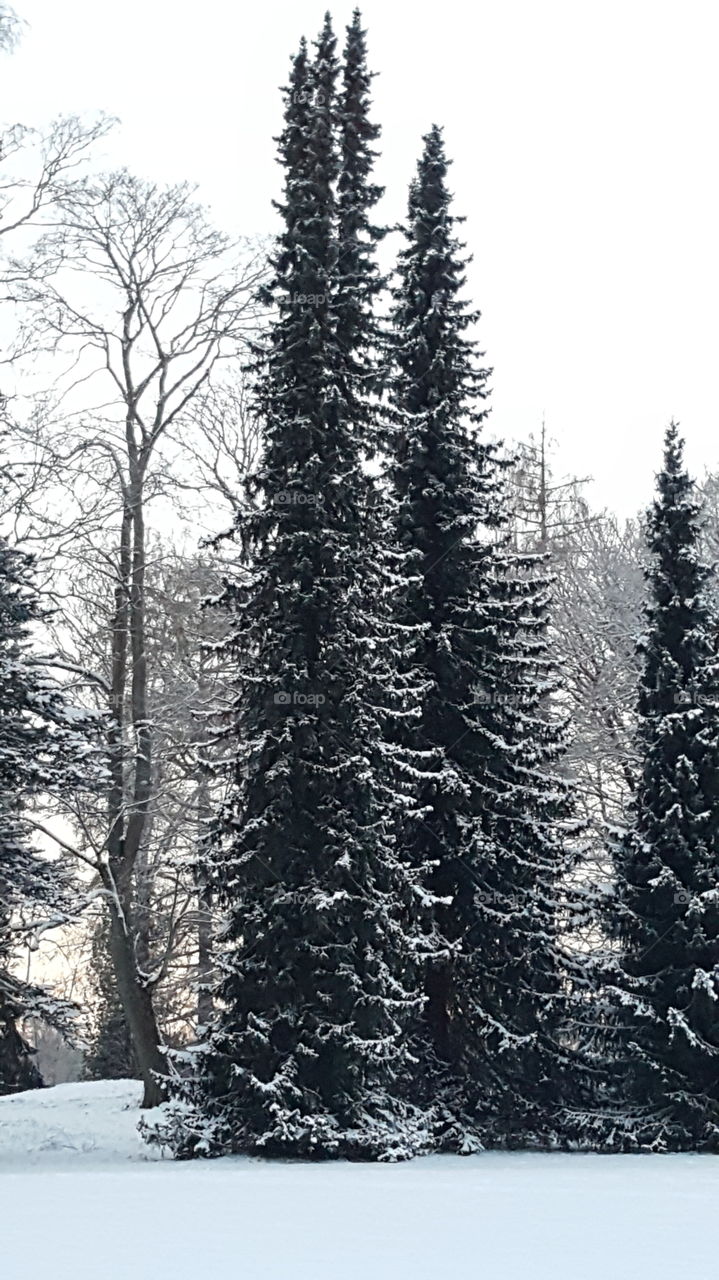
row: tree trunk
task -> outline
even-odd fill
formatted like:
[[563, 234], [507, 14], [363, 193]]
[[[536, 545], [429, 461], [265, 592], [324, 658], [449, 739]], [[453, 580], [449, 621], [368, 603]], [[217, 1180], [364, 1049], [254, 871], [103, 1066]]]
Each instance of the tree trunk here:
[[452, 1048], [450, 1026], [450, 1006], [452, 986], [451, 967], [449, 963], [430, 965], [425, 978], [425, 993], [427, 997], [425, 1016], [429, 1029], [432, 1043], [439, 1058], [448, 1064], [452, 1059]]
[[150, 1108], [158, 1105], [163, 1101], [164, 1093], [160, 1077], [167, 1075], [167, 1062], [160, 1050], [159, 1043], [160, 1039], [150, 991], [142, 982], [137, 970], [132, 937], [125, 928], [125, 922], [116, 900], [111, 899], [109, 904], [110, 920], [110, 945], [119, 993], [130, 1031], [144, 1085], [143, 1107]]
[[[136, 474], [126, 498], [121, 529], [119, 566], [111, 633], [111, 726], [108, 740], [111, 779], [108, 808], [108, 866], [103, 878], [108, 895], [110, 918], [110, 948], [120, 997], [144, 1083], [143, 1107], [153, 1107], [163, 1100], [163, 1088], [157, 1077], [167, 1075], [167, 1062], [160, 1050], [160, 1038], [150, 990], [139, 973], [132, 924], [134, 870], [145, 827], [151, 792], [151, 737], [146, 705], [146, 669], [144, 619], [144, 529], [142, 517], [142, 485]], [[128, 648], [132, 657], [130, 724], [135, 734], [132, 795], [127, 796], [125, 724], [128, 675]]]
[[214, 1007], [211, 985], [213, 969], [211, 918], [211, 897], [209, 889], [200, 887], [199, 894], [198, 929], [197, 935], [198, 947], [198, 973], [197, 1018], [198, 1027], [206, 1027], [211, 1023]]

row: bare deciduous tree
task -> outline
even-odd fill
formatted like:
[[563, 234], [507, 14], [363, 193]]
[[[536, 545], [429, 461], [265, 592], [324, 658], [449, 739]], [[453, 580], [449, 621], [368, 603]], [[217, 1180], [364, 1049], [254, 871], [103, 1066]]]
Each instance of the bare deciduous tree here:
[[[209, 225], [187, 186], [160, 188], [122, 173], [71, 187], [58, 199], [55, 224], [40, 240], [31, 258], [17, 265], [18, 294], [27, 309], [21, 345], [70, 357], [62, 376], [61, 415], [52, 446], [64, 459], [64, 479], [76, 478], [73, 552], [103, 578], [109, 598], [106, 670], [85, 670], [81, 662], [64, 664], [103, 692], [107, 711], [107, 742], [110, 777], [105, 834], [99, 843], [91, 831], [79, 829], [79, 852], [97, 868], [109, 906], [111, 948], [120, 994], [144, 1080], [146, 1107], [160, 1100], [158, 1077], [166, 1071], [151, 994], [158, 975], [145, 971], [134, 916], [136, 905], [133, 887], [153, 814], [155, 730], [149, 700], [147, 602], [149, 505], [155, 504], [160, 522], [172, 518], [166, 502], [166, 479], [176, 447], [170, 432], [205, 388], [217, 363], [238, 353], [256, 322], [255, 295], [263, 267], [260, 252], [233, 245]], [[106, 533], [98, 543], [98, 520]], [[108, 541], [107, 529], [115, 528], [114, 542]], [[90, 511], [89, 531], [82, 519]]]
[[[55, 120], [45, 132], [18, 124], [6, 127], [0, 136], [0, 158], [3, 164], [3, 172], [0, 178], [0, 236], [4, 237], [30, 224], [36, 224], [41, 214], [47, 221], [60, 199], [68, 195], [88, 157], [89, 148], [110, 130], [114, 121], [103, 117], [89, 124], [72, 115]], [[6, 290], [11, 297], [18, 282], [15, 272], [5, 270], [3, 277]]]

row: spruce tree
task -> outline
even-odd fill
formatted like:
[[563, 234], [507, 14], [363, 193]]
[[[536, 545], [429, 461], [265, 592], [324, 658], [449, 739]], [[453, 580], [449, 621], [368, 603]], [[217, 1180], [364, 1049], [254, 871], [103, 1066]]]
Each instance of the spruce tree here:
[[410, 193], [406, 246], [400, 255], [391, 330], [394, 344], [392, 464], [401, 546], [418, 564], [419, 574], [404, 590], [399, 616], [421, 623], [411, 660], [425, 684], [421, 717], [411, 740], [426, 763], [418, 778], [417, 814], [407, 822], [404, 837], [414, 865], [436, 864], [431, 888], [436, 897], [434, 955], [427, 967], [425, 1033], [429, 1094], [445, 1101], [446, 1143], [467, 1142], [468, 1127], [484, 1143], [551, 1141], [557, 1125], [556, 1111], [570, 1063], [562, 1042], [565, 964], [560, 945], [562, 883], [572, 867], [574, 826], [566, 783], [552, 771], [563, 750], [563, 731], [553, 723], [546, 701], [556, 684], [547, 648], [547, 584], [540, 560], [510, 555], [507, 546], [502, 455], [483, 435], [488, 379], [469, 331], [477, 319], [462, 300], [466, 261], [456, 237], [441, 130], [431, 128]]
[[34, 851], [27, 810], [35, 797], [86, 784], [98, 771], [87, 734], [88, 724], [83, 714], [70, 707], [59, 689], [44, 676], [31, 651], [31, 630], [43, 615], [34, 581], [33, 559], [0, 536], [0, 796], [0, 1094], [40, 1086], [41, 1079], [30, 1048], [17, 1026], [27, 1016], [39, 1017], [64, 1030], [67, 1004], [52, 999], [45, 991], [23, 980], [12, 970], [16, 947], [26, 934], [67, 919], [74, 898], [68, 877], [58, 864]]
[[638, 1148], [719, 1150], [719, 1083], [716, 1066], [719, 1049], [719, 670], [716, 647], [717, 624], [708, 600], [709, 571], [700, 553], [701, 506], [683, 460], [683, 443], [675, 423], [666, 432], [663, 468], [658, 478], [657, 495], [648, 516], [647, 537], [650, 560], [646, 575], [649, 590], [638, 702], [639, 774], [626, 828], [615, 849], [616, 884], [608, 905], [610, 932], [618, 949], [607, 990], [615, 1012], [611, 1028], [616, 1090], [625, 1102], [625, 1116], [611, 1140]]
[[417, 884], [395, 846], [387, 767], [380, 764], [383, 710], [373, 702], [387, 636], [372, 609], [372, 582], [381, 580], [368, 532], [371, 501], [361, 458], [367, 295], [362, 259], [369, 193], [361, 187], [361, 162], [339, 196], [339, 139], [363, 107], [347, 88], [340, 113], [334, 36], [328, 17], [311, 63], [304, 43], [293, 63], [280, 150], [285, 176], [283, 224], [266, 299], [276, 310], [268, 338], [256, 357], [257, 410], [264, 429], [264, 459], [252, 481], [260, 510], [236, 529], [250, 562], [247, 571], [228, 583], [222, 602], [235, 621], [227, 652], [238, 673], [232, 732], [236, 744], [228, 802], [220, 816], [212, 868], [216, 896], [227, 917], [219, 945], [218, 1015], [193, 1072], [156, 1134], [180, 1156], [238, 1151], [284, 1156], [372, 1158], [410, 1154], [426, 1141], [421, 1123], [406, 1100], [408, 1026], [420, 1012], [412, 923]]

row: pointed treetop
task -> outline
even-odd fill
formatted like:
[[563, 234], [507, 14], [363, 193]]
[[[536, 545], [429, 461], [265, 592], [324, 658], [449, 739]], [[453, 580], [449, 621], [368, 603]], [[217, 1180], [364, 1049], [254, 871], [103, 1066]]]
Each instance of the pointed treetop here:
[[423, 135], [424, 149], [420, 164], [433, 159], [440, 162], [447, 167], [452, 163], [446, 156], [444, 141], [444, 128], [433, 122], [427, 134]]
[[442, 194], [440, 202], [448, 205], [451, 198], [445, 187], [445, 180], [451, 161], [446, 157], [443, 130], [440, 126], [433, 124], [427, 134], [423, 135], [423, 147], [417, 166], [417, 176], [411, 185], [410, 208], [412, 204], [412, 194], [421, 191], [425, 192], [433, 186]]
[[334, 47], [336, 43], [336, 38], [334, 34], [332, 19], [330, 12], [326, 11], [324, 18], [323, 25], [315, 44], [318, 51], [318, 56], [322, 56], [323, 52], [330, 50], [334, 53]]
[[360, 8], [355, 8], [353, 12], [351, 20], [346, 28], [347, 40], [347, 47], [348, 51], [356, 44], [360, 43], [364, 45], [366, 37], [366, 32], [362, 25], [362, 18]]
[[291, 63], [289, 79], [289, 83], [283, 90], [286, 102], [285, 111], [285, 119], [292, 115], [292, 108], [305, 100], [303, 95], [308, 76], [308, 47], [306, 39], [303, 35], [300, 40], [297, 53], [291, 56]]
[[683, 506], [687, 507], [693, 517], [699, 518], [700, 504], [695, 491], [695, 483], [687, 471], [684, 458], [684, 440], [679, 431], [679, 424], [672, 419], [665, 433], [664, 442], [663, 466], [657, 477], [657, 494], [650, 512], [650, 520], [661, 522], [670, 508]]
[[327, 12], [324, 19], [323, 26], [314, 44], [316, 52], [313, 69], [317, 93], [315, 101], [316, 106], [325, 109], [325, 115], [329, 117], [333, 104], [338, 64], [336, 53], [337, 42], [332, 23], [331, 14]]
[[356, 8], [351, 25], [347, 27], [344, 54], [343, 79], [339, 108], [343, 162], [340, 186], [345, 212], [350, 211], [350, 227], [345, 226], [344, 231], [355, 235], [363, 223], [363, 229], [376, 239], [380, 238], [376, 228], [371, 230], [362, 214], [377, 203], [385, 189], [369, 181], [377, 154], [373, 147], [380, 134], [380, 127], [370, 120], [371, 100], [371, 84], [374, 74], [368, 70], [366, 34], [361, 25], [361, 12]]
[[676, 472], [681, 468], [683, 462], [684, 446], [684, 439], [679, 433], [679, 424], [673, 419], [666, 430], [665, 435], [664, 457], [666, 470]]
[[309, 107], [311, 100], [311, 89], [309, 85], [309, 66], [307, 40], [302, 36], [297, 54], [292, 57], [288, 84], [283, 87], [284, 105], [284, 121], [282, 134], [275, 139], [279, 147], [279, 162], [291, 170], [301, 154], [305, 144], [305, 137], [309, 122]]

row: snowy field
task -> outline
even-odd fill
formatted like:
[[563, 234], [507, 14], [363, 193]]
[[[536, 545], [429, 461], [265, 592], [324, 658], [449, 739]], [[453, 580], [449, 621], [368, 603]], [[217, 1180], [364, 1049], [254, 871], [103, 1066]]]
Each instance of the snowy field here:
[[713, 1280], [719, 1275], [719, 1160], [711, 1157], [488, 1155], [463, 1158], [436, 1157], [398, 1166], [273, 1164], [236, 1158], [204, 1163], [174, 1164], [144, 1150], [135, 1134], [137, 1086], [123, 1082], [64, 1086], [0, 1100], [0, 1202], [3, 1207], [2, 1279], [21, 1280], [36, 1273], [57, 1280], [346, 1280], [449, 1280], [467, 1277], [507, 1280]]

